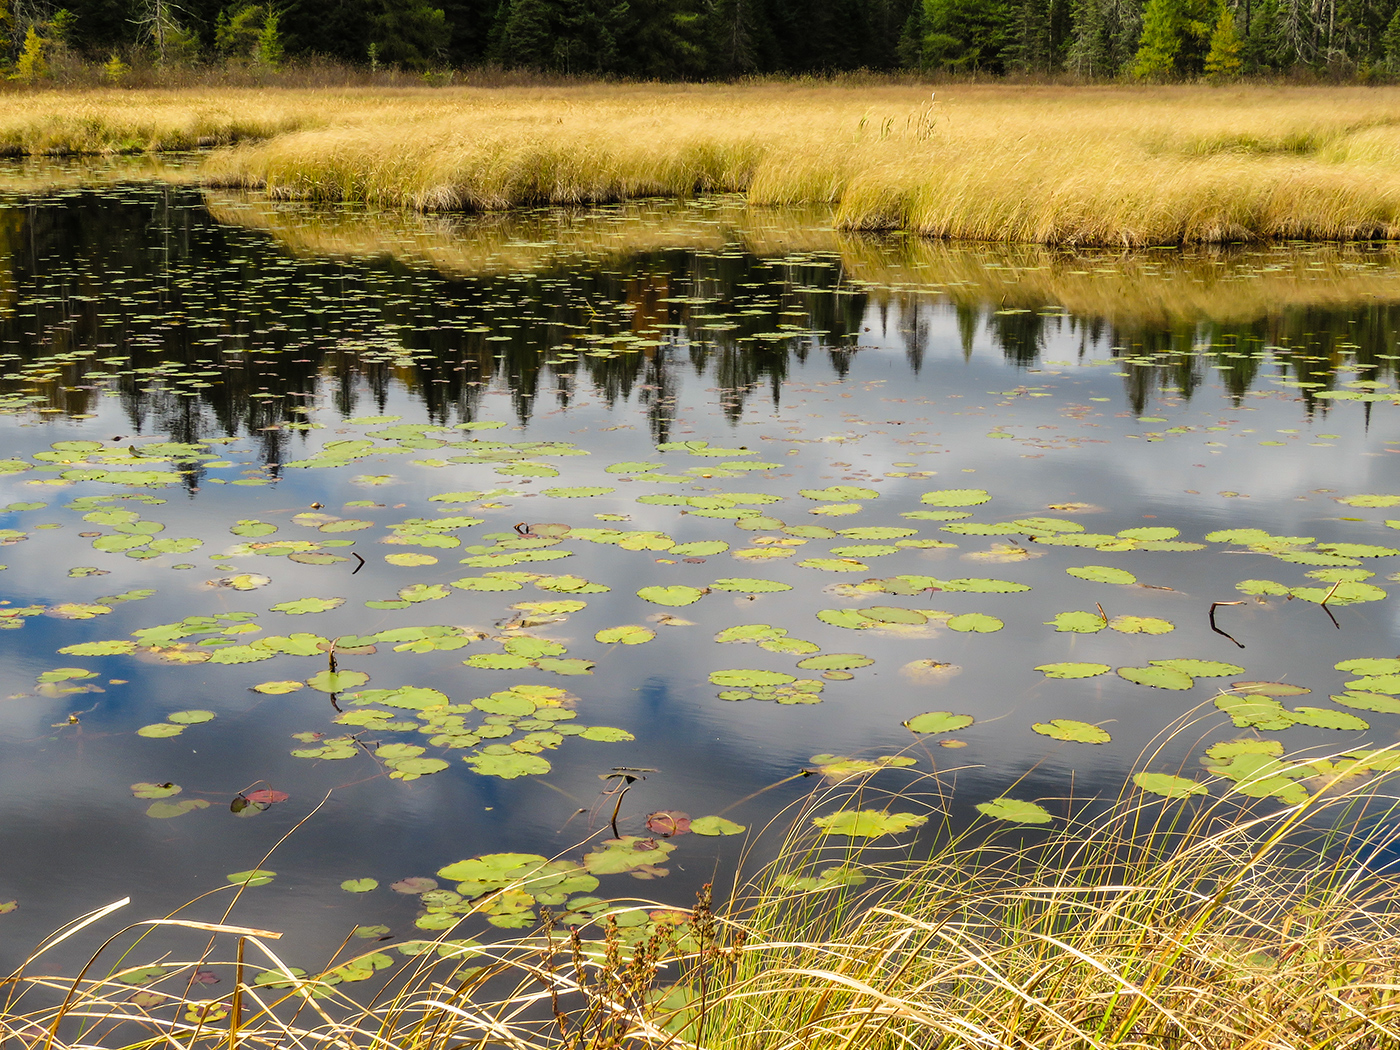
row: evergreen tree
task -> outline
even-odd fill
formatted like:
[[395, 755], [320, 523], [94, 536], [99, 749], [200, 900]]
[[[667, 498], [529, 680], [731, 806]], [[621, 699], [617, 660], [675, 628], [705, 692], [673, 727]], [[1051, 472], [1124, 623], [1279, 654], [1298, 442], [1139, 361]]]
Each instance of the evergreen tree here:
[[548, 68], [552, 57], [552, 45], [557, 23], [557, 0], [510, 0], [509, 7], [505, 9], [497, 59], [503, 66], [542, 69]]
[[1162, 80], [1176, 76], [1183, 29], [1182, 19], [1177, 0], [1148, 0], [1143, 16], [1143, 31], [1132, 71], [1134, 76], [1140, 79]]
[[922, 16], [923, 12], [923, 0], [918, 0], [911, 7], [902, 29], [897, 45], [897, 55], [899, 66], [908, 69], [921, 69], [923, 65], [923, 45], [924, 29]]
[[1239, 75], [1242, 65], [1240, 54], [1242, 44], [1236, 30], [1234, 18], [1227, 3], [1221, 1], [1215, 26], [1211, 34], [1209, 51], [1204, 61], [1205, 73], [1213, 80], [1231, 79]]
[[279, 21], [277, 13], [270, 8], [266, 12], [262, 27], [259, 33], [254, 50], [254, 61], [258, 64], [275, 70], [281, 66], [284, 56], [284, 45], [279, 30]]
[[1005, 55], [1007, 67], [1020, 72], [1042, 73], [1050, 71], [1054, 62], [1052, 39], [1052, 0], [1013, 0], [1010, 12], [1012, 21]]
[[626, 72], [650, 79], [693, 79], [703, 75], [709, 63], [704, 34], [704, 17], [694, 0], [629, 0], [626, 25], [623, 32], [625, 42], [624, 53], [627, 57]]
[[426, 0], [377, 0], [371, 19], [371, 31], [380, 61], [412, 70], [424, 70], [442, 58], [450, 41], [451, 32], [442, 9], [431, 7]]
[[926, 62], [952, 71], [969, 72], [1000, 72], [1007, 33], [1006, 5], [1001, 0], [925, 0], [923, 17], [925, 28], [923, 51]]
[[1076, 0], [1071, 16], [1072, 20], [1071, 41], [1066, 60], [1067, 67], [1078, 76], [1091, 78], [1109, 76], [1115, 70], [1111, 58], [1110, 43], [1105, 14], [1101, 0]]
[[1386, 66], [1392, 72], [1400, 71], [1400, 7], [1397, 7], [1396, 11], [1390, 20], [1383, 36], [1383, 43]]

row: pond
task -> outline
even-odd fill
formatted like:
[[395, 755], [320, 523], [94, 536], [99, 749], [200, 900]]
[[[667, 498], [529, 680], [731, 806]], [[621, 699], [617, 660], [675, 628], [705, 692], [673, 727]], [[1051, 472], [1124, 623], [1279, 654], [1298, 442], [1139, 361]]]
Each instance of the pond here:
[[[129, 895], [128, 919], [157, 916], [213, 891], [188, 913], [217, 918], [239, 873], [262, 872], [239, 898], [235, 920], [285, 932], [286, 959], [314, 968], [355, 929], [391, 944], [447, 929], [467, 898], [510, 868], [509, 852], [563, 858], [553, 896], [503, 902], [491, 919], [509, 930], [605, 896], [688, 902], [699, 883], [730, 878], [747, 839], [812, 786], [803, 769], [836, 779], [871, 762], [956, 779], [955, 818], [1058, 819], [1087, 799], [1115, 796], [1136, 770], [1149, 791], [1219, 790], [1285, 747], [1334, 754], [1393, 745], [1400, 723], [1400, 662], [1388, 594], [1400, 568], [1400, 431], [1396, 425], [1400, 261], [1391, 245], [1283, 245], [1210, 253], [1086, 254], [843, 236], [819, 214], [753, 211], [728, 198], [469, 219], [310, 209], [122, 176], [18, 169], [0, 208], [0, 585], [0, 932], [0, 965], [9, 966], [63, 920]], [[1313, 788], [1296, 770], [1253, 789], [1286, 802]], [[1192, 711], [1193, 728], [1160, 735]]]

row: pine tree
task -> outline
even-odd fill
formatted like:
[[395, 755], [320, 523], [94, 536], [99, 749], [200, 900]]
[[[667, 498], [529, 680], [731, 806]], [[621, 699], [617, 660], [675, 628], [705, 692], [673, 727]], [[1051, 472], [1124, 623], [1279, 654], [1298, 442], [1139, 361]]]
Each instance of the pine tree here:
[[553, 39], [557, 30], [556, 4], [551, 0], [513, 0], [505, 11], [497, 58], [504, 66], [532, 68], [542, 70], [549, 67], [552, 57]]
[[269, 7], [255, 45], [253, 57], [257, 64], [276, 70], [280, 67], [284, 58], [284, 45], [279, 30], [279, 18], [277, 13]]
[[926, 31], [923, 44], [924, 58], [930, 64], [956, 71], [1001, 72], [1007, 32], [1007, 10], [1001, 0], [925, 0], [923, 18]]
[[412, 70], [425, 70], [435, 62], [440, 60], [450, 41], [451, 30], [441, 9], [431, 7], [426, 0], [378, 0], [377, 8], [371, 21], [374, 41], [377, 45], [377, 60]]
[[1239, 75], [1243, 63], [1240, 57], [1242, 43], [1236, 30], [1233, 15], [1227, 3], [1221, 1], [1215, 26], [1210, 37], [1210, 48], [1204, 63], [1205, 72], [1211, 80], [1231, 79]]
[[922, 14], [923, 10], [922, 0], [917, 0], [911, 7], [897, 44], [896, 51], [899, 64], [902, 68], [918, 70], [923, 67], [922, 43], [924, 34]]
[[1143, 16], [1143, 29], [1132, 72], [1136, 78], [1155, 80], [1168, 79], [1176, 74], [1178, 55], [1181, 49], [1182, 19], [1176, 0], [1148, 0]]
[[1071, 14], [1072, 27], [1070, 35], [1071, 40], [1066, 60], [1067, 67], [1077, 75], [1090, 78], [1107, 76], [1113, 72], [1109, 38], [1101, 0], [1076, 0]]
[[1383, 43], [1386, 66], [1392, 72], [1400, 71], [1400, 7], [1397, 7], [1396, 12], [1390, 20], [1383, 35], [1382, 43]]

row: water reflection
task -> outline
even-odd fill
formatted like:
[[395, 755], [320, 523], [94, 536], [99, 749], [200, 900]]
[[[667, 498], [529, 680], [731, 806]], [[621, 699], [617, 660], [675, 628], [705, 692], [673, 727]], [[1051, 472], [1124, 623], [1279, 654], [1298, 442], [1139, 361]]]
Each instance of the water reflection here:
[[[1106, 355], [1123, 361], [1128, 406], [1141, 414], [1155, 395], [1192, 398], [1211, 371], [1235, 403], [1266, 382], [1286, 382], [1312, 411], [1326, 411], [1328, 395], [1371, 400], [1391, 397], [1400, 295], [1393, 247], [1300, 247], [1209, 253], [1084, 254], [839, 235], [810, 215], [754, 212], [736, 201], [650, 202], [578, 214], [556, 211], [511, 218], [453, 219], [311, 209], [139, 184], [14, 201], [0, 213], [0, 403], [9, 408], [86, 416], [102, 395], [120, 396], [133, 428], [156, 428], [183, 442], [211, 434], [259, 433], [270, 467], [286, 458], [291, 432], [307, 424], [299, 401], [327, 389], [344, 415], [381, 410], [394, 384], [406, 388], [435, 422], [476, 419], [486, 386], [504, 384], [520, 421], [594, 397], [611, 406], [634, 397], [645, 406], [653, 438], [670, 439], [681, 376], [709, 374], [726, 417], [738, 420], [755, 396], [777, 405], [791, 364], [821, 354], [839, 376], [872, 340], [899, 342], [914, 374], [923, 367], [931, 333], [952, 314], [966, 356], [982, 338], [1018, 367], [1035, 367], [1051, 343], [1083, 359]], [[1338, 388], [1336, 368], [1355, 367], [1361, 385]], [[1267, 353], [1282, 374], [1260, 374]]]

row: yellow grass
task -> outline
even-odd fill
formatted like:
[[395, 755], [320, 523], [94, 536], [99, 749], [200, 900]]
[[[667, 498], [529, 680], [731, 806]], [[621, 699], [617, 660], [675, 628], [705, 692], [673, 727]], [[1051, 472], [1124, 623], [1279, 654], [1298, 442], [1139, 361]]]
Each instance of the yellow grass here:
[[6, 95], [0, 105], [0, 153], [132, 151], [243, 143], [208, 160], [204, 175], [215, 184], [265, 189], [276, 197], [355, 201], [430, 211], [489, 210], [544, 203], [572, 204], [721, 191], [744, 193], [753, 204], [822, 204], [848, 229], [904, 229], [932, 236], [1000, 241], [1112, 246], [1290, 238], [1353, 239], [1400, 235], [1400, 88], [1203, 87], [1038, 87], [1007, 85], [942, 85], [935, 103], [924, 86], [758, 83], [726, 86], [582, 85], [557, 87], [40, 92]]
[[[741, 192], [754, 204], [824, 204], [846, 229], [904, 229], [939, 237], [1081, 245], [1141, 245], [1283, 238], [1354, 239], [1400, 234], [1400, 89], [1238, 87], [1079, 88], [945, 85], [934, 103], [924, 88], [756, 84], [736, 87], [633, 86], [405, 92], [352, 108], [316, 128], [283, 135], [210, 159], [207, 178], [291, 198], [358, 201], [428, 210], [488, 210], [535, 203], [581, 203], [716, 191]], [[291, 94], [316, 110], [326, 112], [316, 97]]]

